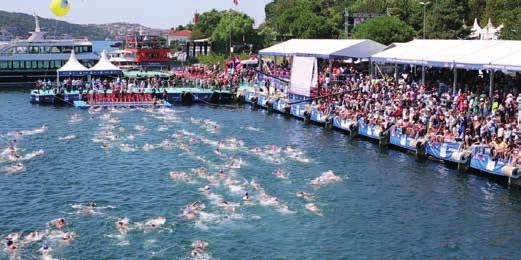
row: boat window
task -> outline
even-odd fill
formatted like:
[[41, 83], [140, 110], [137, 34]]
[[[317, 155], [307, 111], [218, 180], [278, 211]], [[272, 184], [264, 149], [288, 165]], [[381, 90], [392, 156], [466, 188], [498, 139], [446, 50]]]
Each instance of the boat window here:
[[50, 47], [50, 53], [61, 53], [61, 47], [59, 46], [54, 46]]
[[27, 53], [27, 47], [23, 46], [20, 46], [16, 48], [16, 53], [22, 54]]
[[37, 62], [38, 66], [38, 69], [46, 69], [45, 64], [44, 66], [44, 61], [39, 61]]
[[8, 63], [11, 63], [7, 61], [1, 61], [0, 64], [0, 69], [7, 69], [8, 67]]
[[72, 49], [72, 46], [62, 46], [62, 53], [71, 53]]
[[13, 69], [19, 69], [20, 67], [20, 61], [13, 61], [12, 64]]
[[33, 69], [37, 69], [38, 68], [38, 64], [37, 61], [32, 61], [32, 65], [31, 63]]
[[25, 68], [27, 69], [31, 69], [32, 68], [31, 63], [31, 61], [25, 61]]
[[48, 60], [44, 60], [43, 63], [43, 68], [48, 69], [50, 68], [50, 62]]

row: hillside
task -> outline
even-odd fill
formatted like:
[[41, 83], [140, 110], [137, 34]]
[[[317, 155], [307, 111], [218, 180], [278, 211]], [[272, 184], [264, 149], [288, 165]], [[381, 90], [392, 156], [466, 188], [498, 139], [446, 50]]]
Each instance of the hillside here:
[[[81, 38], [86, 37], [91, 40], [103, 40], [107, 38], [114, 39], [119, 39], [128, 34], [137, 33], [141, 29], [148, 34], [156, 34], [163, 31], [162, 30], [145, 27], [139, 24], [122, 23], [96, 24], [89, 24], [83, 25], [70, 23], [53, 19], [49, 19], [40, 17], [40, 28], [47, 33], [46, 38]], [[21, 13], [13, 13], [4, 11], [0, 11], [0, 41], [7, 41], [18, 37], [23, 38], [27, 38], [30, 32], [34, 30], [34, 19], [32, 15]]]

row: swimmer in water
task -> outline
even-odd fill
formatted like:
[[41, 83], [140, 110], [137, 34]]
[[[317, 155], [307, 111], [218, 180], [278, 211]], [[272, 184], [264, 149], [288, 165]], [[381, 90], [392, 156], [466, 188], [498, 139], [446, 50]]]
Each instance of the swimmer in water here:
[[296, 193], [296, 196], [300, 198], [302, 198], [307, 201], [309, 202], [314, 200], [313, 196], [312, 195], [302, 191], [300, 191]]
[[129, 226], [129, 222], [128, 218], [119, 218], [116, 224], [118, 231], [122, 234], [126, 234], [128, 230]]
[[197, 256], [202, 254], [205, 253], [206, 249], [207, 243], [202, 240], [196, 240], [192, 245], [192, 253], [191, 251], [192, 256]]
[[9, 238], [6, 242], [6, 248], [7, 252], [12, 253], [13, 253], [18, 249], [16, 245], [13, 240], [9, 240]]
[[245, 192], [243, 197], [243, 201], [245, 202], [249, 202], [250, 201], [250, 197], [248, 192]]
[[66, 245], [70, 244], [70, 242], [74, 239], [75, 235], [75, 233], [73, 232], [67, 232], [63, 234], [61, 242], [62, 242], [62, 244]]
[[157, 228], [166, 223], [166, 218], [162, 217], [157, 217], [155, 218], [150, 220], [145, 223], [145, 226], [149, 228]]
[[65, 220], [62, 218], [58, 218], [60, 219], [55, 220], [55, 226], [56, 228], [62, 230], [65, 225]]
[[306, 209], [310, 210], [309, 211], [314, 213], [320, 216], [323, 216], [323, 214], [322, 214], [320, 209], [313, 203], [309, 203], [305, 205]]
[[44, 256], [49, 256], [51, 251], [53, 250], [51, 248], [48, 244], [44, 244], [39, 250], [39, 251], [42, 255], [42, 256], [46, 257]]
[[27, 244], [41, 240], [43, 236], [44, 235], [37, 231], [35, 231], [30, 233], [25, 237], [24, 242], [24, 244]]

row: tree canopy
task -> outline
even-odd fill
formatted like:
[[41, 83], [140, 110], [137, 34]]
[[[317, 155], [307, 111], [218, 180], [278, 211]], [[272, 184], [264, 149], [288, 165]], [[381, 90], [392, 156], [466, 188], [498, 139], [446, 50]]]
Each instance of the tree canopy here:
[[[344, 38], [348, 37], [372, 39], [385, 44], [393, 42], [406, 41], [423, 36], [424, 14], [425, 9], [425, 29], [426, 38], [453, 39], [466, 39], [470, 32], [470, 27], [475, 18], [479, 20], [482, 27], [487, 24], [489, 17], [495, 26], [504, 25], [500, 38], [521, 40], [521, 0], [427, 0], [423, 2], [431, 2], [424, 9], [419, 0], [273, 0], [265, 6], [266, 21], [258, 29], [254, 29], [254, 22], [252, 18], [243, 13], [230, 10], [219, 11], [214, 9], [204, 13], [200, 14], [198, 23], [185, 26], [192, 30], [192, 38], [210, 38], [214, 44], [214, 50], [221, 52], [228, 52], [230, 31], [233, 45], [245, 43], [254, 45], [257, 49], [271, 45], [278, 40], [290, 38]], [[349, 34], [345, 33], [345, 12], [354, 13], [376, 13], [384, 16], [367, 20], [353, 29], [351, 24]]]
[[396, 17], [390, 16], [386, 16], [382, 17], [371, 19], [356, 27], [353, 34], [353, 37], [359, 39], [371, 39], [386, 45], [388, 45], [394, 42], [403, 42], [412, 40], [414, 36], [414, 29], [410, 26]]

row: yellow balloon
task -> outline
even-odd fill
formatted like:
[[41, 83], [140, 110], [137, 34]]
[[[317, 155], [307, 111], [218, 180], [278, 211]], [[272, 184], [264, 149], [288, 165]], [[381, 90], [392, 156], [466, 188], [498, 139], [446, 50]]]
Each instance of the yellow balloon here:
[[55, 15], [60, 17], [65, 16], [69, 13], [71, 5], [70, 4], [68, 0], [52, 0], [50, 4], [50, 9]]

